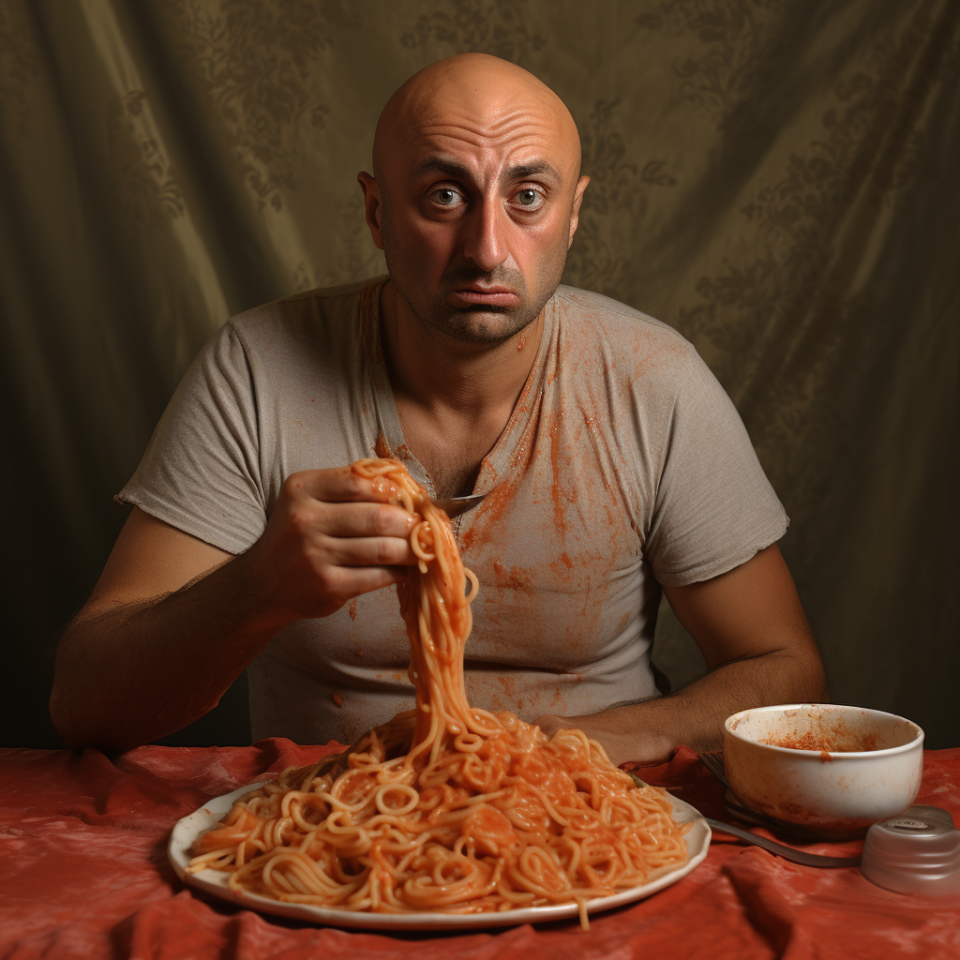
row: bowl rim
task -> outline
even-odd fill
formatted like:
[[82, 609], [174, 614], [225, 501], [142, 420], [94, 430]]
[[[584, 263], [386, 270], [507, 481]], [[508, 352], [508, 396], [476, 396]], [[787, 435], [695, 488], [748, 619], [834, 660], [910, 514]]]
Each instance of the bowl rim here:
[[[877, 709], [850, 704], [824, 703], [795, 703], [770, 705], [746, 708], [727, 717], [723, 725], [723, 732], [741, 743], [762, 749], [798, 758], [802, 756], [819, 759], [823, 753], [839, 759], [848, 759], [856, 762], [864, 758], [894, 756], [898, 754], [910, 752], [923, 744], [925, 735], [923, 729], [915, 722], [899, 715]], [[914, 736], [909, 742], [900, 745], [871, 751], [825, 751], [788, 747], [765, 743], [740, 735], [730, 724], [747, 714], [765, 712], [809, 709], [810, 708], [829, 708], [856, 711], [897, 720], [914, 729]]]

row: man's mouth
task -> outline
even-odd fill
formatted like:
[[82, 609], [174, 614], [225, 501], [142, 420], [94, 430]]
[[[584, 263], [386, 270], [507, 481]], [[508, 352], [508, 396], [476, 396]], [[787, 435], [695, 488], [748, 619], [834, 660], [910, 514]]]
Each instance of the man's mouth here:
[[518, 305], [520, 301], [516, 293], [508, 287], [497, 285], [486, 286], [478, 284], [470, 284], [457, 287], [450, 294], [448, 299], [456, 305], [469, 306], [484, 306], [506, 308]]

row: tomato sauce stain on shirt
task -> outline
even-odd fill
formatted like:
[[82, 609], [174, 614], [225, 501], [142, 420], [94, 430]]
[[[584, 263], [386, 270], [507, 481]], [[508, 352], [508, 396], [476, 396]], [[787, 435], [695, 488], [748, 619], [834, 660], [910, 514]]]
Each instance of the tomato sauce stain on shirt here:
[[493, 564], [493, 568], [496, 578], [496, 583], [498, 590], [511, 589], [515, 590], [529, 588], [531, 584], [531, 578], [528, 572], [521, 567], [512, 566], [508, 572], [500, 559], [496, 559]]

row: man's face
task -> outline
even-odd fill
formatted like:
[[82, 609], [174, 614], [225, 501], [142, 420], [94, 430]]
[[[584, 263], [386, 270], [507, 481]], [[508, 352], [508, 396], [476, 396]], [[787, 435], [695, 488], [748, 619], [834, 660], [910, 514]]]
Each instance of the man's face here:
[[495, 343], [506, 340], [534, 321], [560, 281], [587, 177], [578, 181], [579, 149], [546, 111], [516, 100], [478, 107], [458, 101], [435, 105], [406, 128], [408, 136], [393, 139], [378, 182], [380, 204], [375, 214], [390, 276], [401, 297], [427, 331], [464, 342]]

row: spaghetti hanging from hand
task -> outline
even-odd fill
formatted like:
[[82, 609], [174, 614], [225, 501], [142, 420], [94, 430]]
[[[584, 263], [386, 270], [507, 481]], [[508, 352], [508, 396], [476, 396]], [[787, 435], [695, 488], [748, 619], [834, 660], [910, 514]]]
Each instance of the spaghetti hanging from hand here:
[[477, 593], [477, 579], [463, 567], [447, 518], [396, 459], [360, 460], [351, 469], [372, 481], [378, 499], [399, 505], [420, 518], [409, 537], [417, 561], [397, 588], [411, 646], [410, 678], [416, 689], [416, 707], [367, 733], [352, 750], [304, 768], [290, 769], [237, 801], [223, 822], [194, 842], [190, 872], [211, 868], [229, 872], [229, 887], [283, 901], [349, 911], [477, 913], [576, 901], [585, 927], [587, 901], [640, 885], [687, 860], [687, 846], [666, 795], [653, 787], [636, 787], [631, 777], [611, 764], [602, 747], [578, 730], [560, 730], [552, 739], [507, 711], [495, 715], [467, 704], [463, 674], [464, 648], [471, 629], [470, 603]]

